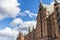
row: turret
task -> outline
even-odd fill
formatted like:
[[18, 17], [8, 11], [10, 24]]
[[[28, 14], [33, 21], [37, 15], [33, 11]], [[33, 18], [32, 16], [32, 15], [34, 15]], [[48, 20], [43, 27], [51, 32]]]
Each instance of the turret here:
[[19, 32], [17, 39], [18, 40], [24, 40], [24, 36], [23, 33]]
[[33, 27], [33, 32], [34, 30], [34, 25]]
[[58, 0], [54, 0], [54, 10], [57, 11], [58, 11], [58, 6], [60, 4], [56, 1]]
[[28, 27], [28, 31], [30, 34], [30, 27]]
[[40, 3], [39, 10], [42, 10], [43, 8], [42, 1], [40, 0]]

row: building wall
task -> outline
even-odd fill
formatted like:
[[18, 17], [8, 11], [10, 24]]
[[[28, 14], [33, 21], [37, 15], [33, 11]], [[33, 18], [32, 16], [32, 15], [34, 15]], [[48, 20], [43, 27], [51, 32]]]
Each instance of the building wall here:
[[[57, 14], [59, 13], [60, 14], [59, 10], [56, 11], [56, 6], [55, 8], [56, 5], [54, 7], [55, 9], [54, 12], [50, 13], [52, 14], [46, 15], [48, 12], [46, 11], [47, 10], [42, 7], [42, 3], [41, 6], [42, 8], [40, 9], [39, 9], [37, 17], [37, 20], [36, 29], [35, 29], [31, 32], [24, 36], [24, 39], [23, 36], [21, 40], [24, 40], [22, 39], [27, 40], [60, 40], [60, 32], [59, 34], [60, 30], [60, 28], [59, 30], [60, 26], [58, 24], [58, 19]], [[39, 6], [39, 8], [40, 8], [40, 7]]]
[[19, 34], [16, 40], [24, 40], [24, 36], [20, 31]]
[[54, 12], [49, 16], [50, 20], [50, 24], [52, 28], [52, 38], [58, 40], [56, 39], [60, 39], [60, 34], [59, 33], [60, 29], [59, 31], [58, 21], [58, 17], [57, 16], [58, 12], [54, 11], [56, 12]]
[[[52, 14], [50, 14], [48, 18], [46, 18], [47, 17], [42, 15], [43, 17], [42, 20], [40, 20], [40, 17], [37, 18], [38, 20], [37, 21], [36, 29], [30, 33], [25, 36], [25, 40], [60, 40], [60, 34], [59, 34], [59, 26], [58, 26], [58, 21], [57, 20], [58, 20], [58, 17], [57, 17], [57, 12], [53, 12]], [[38, 14], [38, 16], [41, 16]], [[42, 21], [42, 22], [41, 21]], [[40, 22], [41, 22], [41, 23]], [[41, 26], [42, 25], [42, 26]], [[41, 28], [42, 27], [42, 28]], [[41, 32], [42, 31], [42, 32]]]
[[33, 31], [29, 33], [30, 34], [25, 35], [25, 40], [33, 40]]

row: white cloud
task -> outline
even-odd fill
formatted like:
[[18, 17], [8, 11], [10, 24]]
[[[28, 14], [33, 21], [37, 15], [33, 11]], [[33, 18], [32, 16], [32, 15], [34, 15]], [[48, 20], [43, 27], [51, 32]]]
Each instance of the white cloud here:
[[0, 20], [8, 17], [15, 18], [19, 13], [21, 9], [17, 7], [19, 6], [17, 5], [21, 5], [16, 1], [18, 0], [0, 0]]
[[20, 12], [20, 14], [19, 15], [23, 17], [27, 16], [26, 15], [25, 12]]
[[26, 12], [30, 17], [37, 16], [37, 14], [32, 13], [28, 10], [25, 10], [25, 14]]
[[[31, 28], [31, 32], [32, 30], [33, 25], [35, 29], [36, 27], [36, 21], [23, 21], [22, 19], [18, 18], [17, 18], [10, 23], [11, 26], [15, 26], [15, 30], [20, 31], [26, 31], [22, 33], [28, 33], [26, 32], [30, 26]], [[17, 21], [17, 22], [16, 23], [16, 21]]]
[[19, 25], [23, 23], [23, 20], [19, 18], [17, 18], [13, 20], [10, 24], [11, 26], [15, 26]]
[[30, 10], [25, 10], [24, 12], [20, 12], [20, 14], [18, 15], [25, 17], [23, 16], [29, 15], [29, 17], [31, 17], [35, 16], [36, 18], [37, 14], [34, 13], [29, 11]]
[[28, 31], [24, 30], [20, 32], [24, 33], [23, 34], [23, 35], [27, 35], [28, 33]]
[[1, 30], [0, 31], [0, 40], [16, 40], [16, 38], [18, 34], [18, 32], [7, 27], [5, 29]]
[[36, 21], [27, 21], [23, 22], [20, 26], [25, 27], [31, 27], [36, 26]]
[[[32, 29], [33, 27], [36, 28], [36, 21], [24, 21], [26, 22], [22, 22], [24, 23], [19, 26], [21, 30], [22, 29], [28, 31], [28, 30], [30, 26], [30, 31], [34, 30]], [[19, 29], [19, 28], [18, 27], [18, 29]]]

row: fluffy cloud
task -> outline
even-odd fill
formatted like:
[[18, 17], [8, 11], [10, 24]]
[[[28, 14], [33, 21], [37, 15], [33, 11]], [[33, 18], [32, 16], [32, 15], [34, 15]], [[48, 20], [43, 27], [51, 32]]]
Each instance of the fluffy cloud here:
[[18, 32], [7, 27], [5, 29], [1, 30], [0, 31], [0, 40], [16, 40], [16, 39]]
[[[34, 28], [36, 28], [36, 21], [23, 21], [22, 19], [19, 18], [14, 19], [10, 24], [12, 26], [14, 25], [15, 26], [15, 30], [17, 30], [17, 31], [22, 31], [23, 33], [26, 33], [28, 29], [30, 27], [32, 32], [32, 28], [34, 26]], [[16, 21], [18, 21], [16, 22]], [[24, 31], [24, 32], [23, 31]]]
[[37, 16], [37, 14], [32, 13], [28, 10], [26, 10], [25, 13], [27, 13], [30, 17]]
[[35, 13], [28, 11], [30, 10], [25, 10], [24, 12], [20, 12], [20, 14], [18, 15], [23, 16], [30, 15], [28, 16], [32, 18], [33, 16], [36, 17], [37, 15], [38, 14], [33, 14]]
[[11, 26], [15, 26], [19, 25], [23, 23], [23, 20], [19, 18], [17, 18], [13, 20], [10, 24]]
[[8, 17], [15, 18], [19, 13], [21, 9], [19, 7], [18, 9], [19, 2], [18, 4], [17, 0], [0, 0], [0, 20]]
[[36, 24], [36, 21], [27, 21], [23, 22], [20, 26], [25, 27], [33, 27], [34, 26], [35, 28]]

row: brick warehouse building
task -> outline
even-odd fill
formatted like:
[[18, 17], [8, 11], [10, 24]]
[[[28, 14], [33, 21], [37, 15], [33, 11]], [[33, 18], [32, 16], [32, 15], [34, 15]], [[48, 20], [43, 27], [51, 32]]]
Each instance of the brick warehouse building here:
[[[52, 7], [47, 9], [46, 7], [43, 7], [43, 5], [41, 1], [40, 0], [39, 12], [38, 10], [37, 20], [36, 29], [33, 28], [33, 31], [31, 33], [29, 29], [29, 33], [26, 35], [25, 36], [21, 33], [20, 32], [17, 38], [17, 40], [60, 40], [60, 3], [55, 0], [54, 0], [53, 9]], [[52, 11], [49, 11], [50, 10]]]

